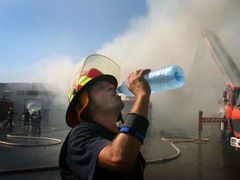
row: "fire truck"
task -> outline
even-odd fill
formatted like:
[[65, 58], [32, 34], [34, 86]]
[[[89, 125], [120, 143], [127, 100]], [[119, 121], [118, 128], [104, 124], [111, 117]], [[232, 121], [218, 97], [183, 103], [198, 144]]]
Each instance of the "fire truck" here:
[[230, 83], [229, 83], [226, 88], [225, 92], [223, 94], [225, 95], [223, 96], [224, 102], [224, 118], [226, 119], [222, 124], [221, 129], [223, 132], [227, 132], [227, 134], [230, 138], [230, 143], [233, 147], [240, 148], [240, 86], [235, 86]]
[[202, 112], [199, 112], [199, 136], [201, 136], [202, 127], [202, 123], [217, 122], [221, 122], [221, 129], [224, 136], [228, 138], [230, 145], [240, 150], [240, 72], [237, 66], [232, 58], [228, 52], [224, 47], [217, 35], [209, 30], [205, 30], [202, 34], [203, 39], [204, 43], [211, 55], [214, 61], [221, 73], [224, 79], [225, 87], [222, 100], [223, 104], [222, 116], [220, 118], [208, 117], [202, 117]]

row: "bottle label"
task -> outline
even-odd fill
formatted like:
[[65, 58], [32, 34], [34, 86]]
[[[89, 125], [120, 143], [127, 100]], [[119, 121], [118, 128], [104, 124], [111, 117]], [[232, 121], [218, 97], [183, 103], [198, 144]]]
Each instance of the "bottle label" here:
[[159, 71], [150, 72], [149, 74], [149, 78], [154, 78], [152, 77], [159, 76], [160, 75], [162, 70], [157, 70]]

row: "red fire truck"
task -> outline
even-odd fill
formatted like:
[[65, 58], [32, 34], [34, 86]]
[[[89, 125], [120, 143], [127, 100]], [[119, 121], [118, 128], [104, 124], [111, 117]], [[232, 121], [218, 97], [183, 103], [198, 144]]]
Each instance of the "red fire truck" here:
[[227, 133], [227, 136], [230, 137], [230, 142], [231, 146], [238, 148], [240, 148], [240, 86], [235, 86], [230, 83], [229, 83], [226, 88], [226, 89], [223, 94], [225, 95], [223, 96], [224, 102], [224, 113], [223, 115], [226, 120], [223, 123], [222, 127], [222, 131]]
[[202, 123], [215, 122], [220, 122], [222, 131], [230, 141], [230, 145], [240, 150], [240, 72], [236, 64], [222, 44], [220, 40], [217, 35], [210, 31], [206, 30], [202, 34], [205, 44], [210, 53], [214, 60], [218, 68], [223, 76], [224, 80], [226, 86], [223, 93], [223, 110], [222, 117], [220, 118], [206, 117], [202, 117], [202, 112], [199, 113], [199, 132], [203, 131], [202, 130]]

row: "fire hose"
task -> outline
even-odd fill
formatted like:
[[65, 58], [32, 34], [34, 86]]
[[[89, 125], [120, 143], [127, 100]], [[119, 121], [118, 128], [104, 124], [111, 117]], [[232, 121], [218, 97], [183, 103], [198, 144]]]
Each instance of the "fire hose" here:
[[189, 142], [198, 143], [205, 143], [209, 141], [209, 138], [201, 138], [201, 139], [200, 141], [198, 137], [194, 138], [190, 138], [186, 137], [188, 138], [178, 139], [162, 138], [161, 139], [161, 140], [170, 142], [170, 145], [175, 149], [176, 153], [173, 155], [167, 157], [161, 158], [152, 159], [146, 160], [146, 164], [163, 163], [176, 159], [181, 155], [181, 152], [180, 149], [174, 144], [178, 143], [182, 143], [186, 142], [185, 143]]
[[44, 166], [34, 167], [26, 168], [28, 167], [24, 168], [18, 168], [12, 169], [0, 170], [0, 175], [10, 175], [19, 173], [23, 173], [36, 172], [50, 170], [58, 170], [59, 167], [57, 165], [55, 166]]
[[32, 140], [45, 140], [51, 143], [20, 143], [10, 142], [2, 140], [0, 140], [0, 144], [6, 145], [17, 146], [33, 147], [34, 146], [46, 146], [60, 144], [61, 142], [61, 140], [53, 138], [43, 137], [37, 137], [23, 136], [11, 135], [7, 134], [6, 137], [6, 139], [12, 139], [10, 138], [19, 139], [27, 140], [25, 139]]
[[[43, 137], [35, 137], [25, 136], [13, 135], [7, 134], [5, 140], [1, 140], [0, 139], [0, 144], [12, 146], [32, 147], [37, 146], [45, 146], [56, 145], [61, 143], [61, 140], [53, 138]], [[52, 166], [46, 166], [30, 167], [18, 168], [12, 169], [0, 170], [0, 175], [6, 175], [19, 173], [32, 172], [40, 171], [53, 170], [57, 170], [59, 166], [55, 165]], [[28, 140], [44, 140], [49, 142], [47, 143], [19, 143], [7, 142], [6, 139], [10, 139], [9, 138]]]
[[[171, 147], [173, 147], [176, 152], [175, 154], [162, 158], [148, 159], [146, 160], [146, 164], [163, 163], [173, 160], [177, 159], [181, 154], [181, 152], [179, 148], [174, 144], [179, 143], [187, 143], [191, 142], [194, 143], [203, 144], [209, 141], [209, 138], [196, 137], [192, 137], [188, 136], [190, 137], [178, 138], [166, 138], [162, 137], [161, 140], [164, 141], [170, 142]], [[159, 132], [158, 130], [154, 128], [154, 129], [158, 134]]]
[[[198, 137], [188, 137], [184, 138], [161, 138], [162, 141], [165, 141], [170, 142], [171, 147], [173, 147], [176, 152], [175, 154], [163, 158], [159, 158], [151, 159], [146, 160], [146, 164], [163, 163], [176, 159], [181, 155], [181, 153], [180, 149], [174, 144], [179, 143], [186, 143], [190, 142], [197, 143], [205, 143], [209, 141], [209, 138], [203, 138], [199, 139]], [[7, 138], [13, 138], [32, 139], [39, 139], [51, 141], [54, 143], [50, 144], [30, 144], [12, 143], [4, 141], [0, 141], [0, 144], [16, 146], [38, 146], [51, 145], [55, 145], [61, 143], [61, 140], [53, 138], [41, 137], [18, 136], [15, 135], [7, 135]], [[4, 175], [16, 173], [41, 171], [48, 170], [54, 170], [58, 169], [58, 166], [44, 166], [42, 167], [38, 167], [10, 169], [6, 170], [0, 171], [0, 175]]]

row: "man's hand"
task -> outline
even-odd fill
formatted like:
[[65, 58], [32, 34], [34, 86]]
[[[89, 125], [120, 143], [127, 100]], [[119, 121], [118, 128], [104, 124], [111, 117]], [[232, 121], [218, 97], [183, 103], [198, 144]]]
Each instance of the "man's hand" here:
[[152, 70], [148, 69], [141, 69], [132, 73], [128, 76], [127, 85], [127, 86], [131, 92], [136, 96], [134, 97], [143, 96], [149, 96], [151, 93], [151, 89], [148, 83], [144, 78], [143, 75], [150, 72]]

